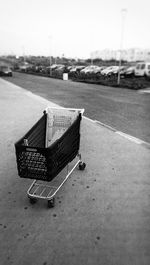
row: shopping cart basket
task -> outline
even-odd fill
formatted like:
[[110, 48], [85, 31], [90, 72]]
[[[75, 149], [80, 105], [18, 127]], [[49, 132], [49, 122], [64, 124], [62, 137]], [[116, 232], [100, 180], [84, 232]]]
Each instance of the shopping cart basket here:
[[[48, 207], [54, 207], [54, 197], [76, 167], [79, 166], [79, 170], [84, 170], [86, 164], [82, 162], [81, 158], [81, 154], [79, 153], [80, 141], [80, 127], [82, 116], [84, 112], [84, 109], [53, 108], [48, 108], [44, 112], [42, 117], [39, 120], [19, 141], [15, 143], [16, 157], [18, 171], [18, 175], [22, 178], [29, 178], [34, 180], [27, 192], [29, 198], [31, 203], [35, 203], [39, 199], [44, 199], [48, 201]], [[67, 174], [63, 180], [57, 185], [53, 185], [53, 179], [59, 175], [66, 166], [67, 170]], [[69, 171], [69, 163], [77, 158], [77, 162], [74, 164]], [[48, 185], [51, 180], [52, 185]]]

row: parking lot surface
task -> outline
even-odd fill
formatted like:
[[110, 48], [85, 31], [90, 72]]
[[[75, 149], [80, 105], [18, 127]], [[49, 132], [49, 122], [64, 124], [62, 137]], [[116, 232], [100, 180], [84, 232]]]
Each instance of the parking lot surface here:
[[143, 93], [141, 94], [134, 90], [122, 88], [109, 87], [100, 85], [86, 84], [75, 82], [70, 81], [65, 82], [61, 80], [50, 78], [43, 77], [21, 73], [14, 72], [12, 78], [5, 78], [13, 83], [22, 87], [32, 92], [58, 104], [62, 106], [68, 107], [73, 106], [79, 108], [85, 108], [85, 115], [93, 120], [97, 120], [116, 129], [117, 130], [130, 135], [138, 138], [142, 140], [150, 143], [150, 136], [149, 132], [150, 124], [150, 97], [148, 93]]
[[113, 132], [84, 118], [82, 121], [81, 136], [81, 151], [82, 157], [87, 166], [84, 171], [75, 170], [56, 196], [56, 204], [54, 208], [48, 209], [44, 201], [39, 201], [32, 206], [29, 202], [26, 192], [33, 180], [19, 178], [17, 171], [14, 144], [18, 139], [22, 137], [41, 116], [46, 105], [55, 106], [52, 102], [35, 95], [30, 92], [10, 83], [0, 79], [0, 119], [1, 123], [0, 138], [0, 148], [1, 152], [0, 167], [0, 231], [1, 235], [0, 240], [0, 249], [1, 265], [12, 264], [17, 265], [66, 265], [70, 264], [75, 265], [95, 265], [100, 264], [105, 265], [149, 265], [150, 263], [150, 182], [150, 149], [132, 142]]

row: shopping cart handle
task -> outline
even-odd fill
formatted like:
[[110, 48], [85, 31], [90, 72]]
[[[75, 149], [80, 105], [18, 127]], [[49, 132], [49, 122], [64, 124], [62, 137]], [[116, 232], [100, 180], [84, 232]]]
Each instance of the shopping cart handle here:
[[48, 110], [65, 110], [77, 112], [81, 113], [83, 116], [83, 114], [85, 110], [85, 109], [70, 108], [66, 108], [60, 107], [61, 108], [57, 107], [50, 107], [48, 106], [43, 112], [44, 114], [48, 113]]

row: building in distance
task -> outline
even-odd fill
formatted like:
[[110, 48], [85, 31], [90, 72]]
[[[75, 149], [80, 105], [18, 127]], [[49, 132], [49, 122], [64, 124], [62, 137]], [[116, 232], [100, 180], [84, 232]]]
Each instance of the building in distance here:
[[129, 49], [123, 49], [122, 51], [118, 50], [114, 50], [108, 49], [99, 50], [92, 52], [91, 53], [91, 57], [94, 61], [94, 59], [111, 60], [119, 60], [120, 58], [120, 52], [121, 54], [121, 59], [125, 61], [131, 62], [138, 61], [146, 61], [150, 62], [150, 49], [149, 49], [131, 48]]

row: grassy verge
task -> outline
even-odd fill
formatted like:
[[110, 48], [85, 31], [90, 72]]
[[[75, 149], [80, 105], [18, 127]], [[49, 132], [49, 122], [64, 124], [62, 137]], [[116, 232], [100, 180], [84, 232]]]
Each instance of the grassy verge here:
[[[70, 80], [77, 82], [89, 83], [93, 84], [97, 84], [107, 86], [115, 87], [126, 88], [136, 90], [142, 89], [150, 87], [150, 77], [149, 79], [145, 77], [135, 77], [135, 76], [123, 78], [120, 79], [120, 83], [118, 86], [117, 81], [117, 75], [107, 76], [103, 76], [99, 74], [87, 73], [89, 74], [73, 73], [69, 73], [68, 75]], [[48, 74], [36, 72], [27, 71], [29, 72], [23, 72], [25, 73], [35, 75], [42, 76], [59, 79], [63, 79], [63, 73], [56, 72], [52, 72], [52, 74], [51, 76]]]

